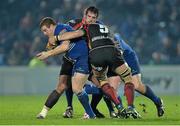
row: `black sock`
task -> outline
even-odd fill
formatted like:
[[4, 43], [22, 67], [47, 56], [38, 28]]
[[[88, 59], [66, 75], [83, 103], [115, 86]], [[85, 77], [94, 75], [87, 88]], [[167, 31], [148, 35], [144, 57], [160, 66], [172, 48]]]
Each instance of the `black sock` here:
[[65, 91], [66, 95], [67, 103], [68, 106], [72, 107], [72, 103], [73, 95], [72, 86], [68, 87], [69, 88]]
[[92, 94], [91, 106], [93, 110], [95, 110], [98, 104], [102, 98], [103, 97], [103, 93], [98, 93], [100, 94]]
[[56, 104], [58, 100], [61, 95], [60, 93], [59, 93], [55, 90], [54, 89], [48, 97], [45, 103], [45, 105], [49, 108], [51, 108]]
[[109, 98], [105, 97], [103, 97], [104, 100], [108, 108], [109, 112], [115, 111], [114, 110], [112, 104]]

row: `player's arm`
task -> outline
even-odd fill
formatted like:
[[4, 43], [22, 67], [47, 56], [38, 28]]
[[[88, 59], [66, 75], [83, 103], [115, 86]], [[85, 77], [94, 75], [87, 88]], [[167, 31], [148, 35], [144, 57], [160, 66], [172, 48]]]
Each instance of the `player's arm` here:
[[58, 36], [54, 36], [54, 41], [57, 41], [68, 40], [81, 37], [85, 35], [85, 30], [81, 29], [79, 30], [78, 30], [70, 32], [66, 32], [62, 34], [56, 35]]
[[49, 43], [54, 43], [58, 41], [68, 40], [81, 37], [85, 35], [86, 33], [87, 32], [83, 29], [79, 29], [79, 30], [67, 32], [57, 35], [53, 36], [50, 36], [48, 40]]
[[68, 41], [63, 41], [62, 44], [51, 50], [47, 51], [42, 51], [44, 52], [39, 53], [36, 55], [38, 59], [43, 60], [48, 58], [49, 57], [53, 56], [66, 52], [69, 48], [70, 41], [66, 40]]
[[66, 52], [69, 48], [70, 41], [68, 40], [64, 41], [63, 41], [61, 45], [58, 46], [52, 50], [47, 51], [50, 57], [51, 56], [52, 56]]

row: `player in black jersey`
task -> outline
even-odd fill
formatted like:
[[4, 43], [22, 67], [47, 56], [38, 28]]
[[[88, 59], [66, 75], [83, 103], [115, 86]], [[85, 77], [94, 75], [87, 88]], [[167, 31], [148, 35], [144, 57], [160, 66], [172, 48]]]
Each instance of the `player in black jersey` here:
[[108, 69], [110, 69], [119, 75], [125, 83], [124, 91], [127, 99], [128, 105], [128, 109], [131, 108], [131, 116], [134, 118], [139, 118], [140, 116], [136, 111], [133, 104], [134, 100], [134, 86], [132, 82], [132, 80], [131, 71], [129, 67], [124, 61], [122, 57], [121, 51], [117, 48], [110, 35], [109, 29], [104, 25], [100, 24], [91, 24], [87, 25], [84, 25], [83, 29], [74, 31], [75, 32], [68, 32], [57, 36], [51, 37], [49, 38], [49, 42], [53, 42], [57, 40], [66, 40], [74, 38], [81, 37], [85, 35], [87, 36], [89, 43], [88, 41], [89, 49], [89, 53], [90, 63], [93, 69], [93, 72], [96, 77], [100, 83], [103, 93], [111, 99], [114, 103], [119, 111], [119, 115], [124, 117], [126, 115], [125, 113], [125, 109], [120, 104], [120, 102], [115, 91], [114, 90], [109, 84], [107, 80], [107, 76], [106, 76]]
[[[82, 28], [84, 24], [93, 23], [97, 23], [101, 24], [103, 23], [97, 20], [98, 16], [98, 9], [96, 7], [92, 6], [91, 6], [86, 9], [85, 9], [83, 18], [81, 19], [74, 19], [67, 22], [67, 24], [68, 24], [74, 28], [74, 30], [76, 30]], [[70, 85], [66, 91], [67, 107], [66, 111], [63, 113], [63, 117], [65, 118], [69, 118], [73, 116], [73, 107], [72, 103], [73, 95], [72, 86]], [[101, 99], [103, 95], [102, 93], [94, 93], [92, 95], [91, 106], [93, 110], [96, 115], [96, 117], [100, 118], [104, 118], [105, 116], [101, 113], [99, 111], [96, 107], [99, 102]], [[93, 86], [93, 87], [88, 84], [89, 85], [85, 85], [84, 90], [86, 91], [87, 89], [89, 94], [91, 92], [95, 92], [99, 90], [101, 92], [100, 89], [100, 88]], [[110, 104], [112, 103], [108, 100], [107, 99], [109, 98], [104, 97], [106, 104]], [[110, 112], [110, 116], [113, 117], [113, 115], [116, 116], [115, 112]], [[95, 83], [92, 78], [92, 76], [90, 76], [89, 79], [91, 82], [92, 80], [94, 84]], [[86, 40], [86, 37], [84, 37], [82, 38]]]

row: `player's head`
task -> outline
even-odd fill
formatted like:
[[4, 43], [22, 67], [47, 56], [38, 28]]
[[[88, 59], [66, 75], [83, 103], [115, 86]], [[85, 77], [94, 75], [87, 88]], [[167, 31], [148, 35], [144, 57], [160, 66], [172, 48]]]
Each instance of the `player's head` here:
[[99, 10], [95, 7], [93, 6], [89, 6], [91, 7], [86, 8], [84, 14], [84, 16], [86, 23], [91, 24], [91, 23], [95, 23], [97, 20], [99, 14]]
[[55, 30], [56, 23], [53, 18], [49, 17], [46, 17], [42, 19], [40, 23], [40, 28], [44, 35], [48, 36], [48, 37], [54, 34], [54, 30]]

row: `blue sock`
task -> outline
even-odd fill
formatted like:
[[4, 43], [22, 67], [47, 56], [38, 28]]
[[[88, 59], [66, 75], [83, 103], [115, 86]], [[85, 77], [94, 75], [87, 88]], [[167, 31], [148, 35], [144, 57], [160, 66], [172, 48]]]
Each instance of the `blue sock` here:
[[81, 91], [83, 92], [77, 94], [77, 96], [79, 100], [84, 108], [86, 112], [90, 117], [90, 118], [94, 118], [95, 116], [95, 115], [89, 103], [89, 99], [87, 93], [85, 91]]
[[64, 92], [66, 93], [66, 97], [68, 106], [72, 107], [73, 108], [72, 104], [73, 94], [72, 87], [70, 87]]
[[160, 103], [159, 102], [159, 99], [154, 93], [150, 87], [146, 85], [145, 88], [146, 86], [146, 91], [143, 95], [150, 99], [156, 104]]
[[123, 106], [121, 97], [119, 96], [118, 95], [119, 102], [120, 100], [120, 105]]
[[89, 84], [85, 84], [84, 89], [87, 94], [99, 94], [100, 92], [99, 88], [98, 88], [95, 86]]

